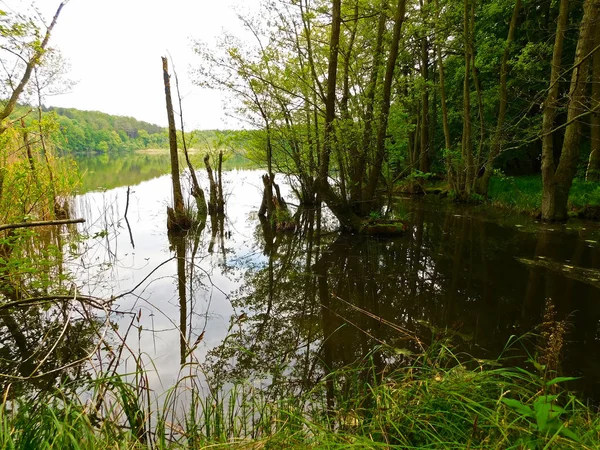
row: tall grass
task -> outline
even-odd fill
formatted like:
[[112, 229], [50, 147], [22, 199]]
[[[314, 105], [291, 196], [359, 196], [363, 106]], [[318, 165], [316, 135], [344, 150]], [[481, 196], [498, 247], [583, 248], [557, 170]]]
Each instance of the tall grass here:
[[[533, 370], [499, 367], [498, 361], [487, 362], [458, 358], [446, 343], [435, 343], [423, 354], [382, 374], [377, 372], [369, 357], [357, 367], [341, 369], [326, 376], [310, 390], [302, 393], [291, 388], [284, 394], [273, 397], [271, 388], [257, 386], [249, 381], [218, 389], [202, 388], [191, 370], [168, 392], [150, 402], [139, 385], [127, 383], [121, 376], [95, 380], [84, 395], [66, 395], [74, 389], [65, 385], [63, 390], [41, 394], [33, 401], [9, 402], [6, 394], [0, 409], [0, 447], [8, 449], [94, 449], [273, 448], [339, 448], [550, 449], [591, 449], [600, 447], [600, 415], [561, 387], [568, 378], [555, 377], [546, 367], [536, 363]], [[390, 362], [394, 358], [392, 349], [381, 348]]]

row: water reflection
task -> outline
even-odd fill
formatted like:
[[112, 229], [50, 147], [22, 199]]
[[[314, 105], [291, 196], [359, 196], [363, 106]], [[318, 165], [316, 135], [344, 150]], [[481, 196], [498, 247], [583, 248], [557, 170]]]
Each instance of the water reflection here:
[[63, 245], [62, 233], [68, 232], [77, 235], [74, 227], [48, 227], [33, 231], [23, 230], [9, 231], [2, 239], [0, 246], [0, 340], [0, 387], [6, 399], [29, 398], [42, 391], [61, 389], [66, 396], [68, 388], [74, 392], [89, 375], [86, 364], [99, 348], [98, 343], [106, 330], [106, 310], [99, 309], [108, 306], [79, 295], [66, 264], [73, 264], [72, 257]]
[[[598, 249], [577, 236], [542, 227], [535, 233], [526, 233], [469, 215], [468, 211], [440, 210], [440, 205], [405, 201], [400, 207], [406, 208], [411, 218], [409, 237], [381, 240], [355, 236], [322, 234], [315, 218], [307, 219], [300, 235], [279, 235], [276, 242], [263, 223], [264, 246], [268, 261], [262, 266], [248, 271], [238, 295], [232, 298], [233, 308], [245, 311], [249, 319], [219, 347], [211, 352], [211, 363], [215, 376], [221, 383], [269, 377], [274, 384], [282, 382], [309, 387], [329, 373], [369, 357], [380, 370], [388, 363], [374, 349], [383, 344], [418, 352], [419, 344], [406, 337], [414, 332], [423, 343], [448, 335], [453, 335], [458, 349], [480, 358], [496, 358], [512, 336], [526, 334], [541, 323], [547, 298], [553, 300], [560, 319], [565, 318], [572, 323], [564, 352], [564, 372], [585, 377], [575, 387], [591, 397], [599, 398], [598, 361], [590, 357], [600, 350], [597, 334], [600, 321], [599, 291], [595, 281], [576, 276], [579, 269], [598, 274]], [[523, 264], [523, 255], [556, 263], [530, 266]], [[542, 351], [532, 346], [530, 352]]]
[[[181, 365], [197, 364], [215, 387], [242, 380], [271, 385], [269, 395], [276, 396], [279, 389], [307, 390], [331, 372], [369, 357], [379, 369], [402, 360], [402, 353], [391, 358], [374, 351], [384, 343], [413, 352], [440, 335], [453, 335], [459, 349], [480, 358], [497, 357], [511, 336], [529, 332], [541, 322], [547, 298], [552, 298], [560, 317], [572, 322], [564, 351], [564, 372], [585, 377], [577, 387], [584, 395], [600, 399], [600, 368], [594, 355], [599, 352], [600, 290], [593, 276], [600, 271], [600, 251], [593, 230], [572, 231], [533, 224], [528, 218], [490, 220], [486, 212], [429, 201], [400, 201], [395, 207], [411, 219], [407, 236], [383, 240], [334, 234], [330, 218], [315, 211], [298, 212], [300, 225], [296, 233], [274, 233], [269, 223], [256, 217], [261, 197], [261, 171], [225, 171], [226, 215], [213, 215], [203, 230], [169, 242], [166, 233], [165, 205], [170, 201], [168, 176], [135, 185], [130, 195], [129, 216], [132, 237], [125, 229], [123, 214], [126, 197], [125, 187], [79, 197], [80, 208], [92, 225], [83, 264], [89, 291], [107, 296], [131, 292], [118, 300], [119, 311], [142, 311], [138, 334], [129, 336], [128, 345], [138, 351], [156, 371], [149, 374], [151, 389], [162, 393], [180, 376]], [[330, 384], [328, 395], [330, 403], [344, 386]], [[408, 334], [417, 334], [419, 341], [407, 339]], [[128, 320], [116, 318], [123, 328]], [[124, 360], [122, 370], [131, 369]]]

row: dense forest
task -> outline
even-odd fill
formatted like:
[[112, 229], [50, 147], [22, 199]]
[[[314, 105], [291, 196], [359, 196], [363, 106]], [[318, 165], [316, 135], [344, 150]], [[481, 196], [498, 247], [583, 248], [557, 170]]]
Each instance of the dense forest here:
[[[63, 154], [77, 154], [91, 152], [111, 153], [144, 149], [167, 149], [169, 145], [167, 128], [128, 117], [112, 115], [96, 111], [84, 111], [73, 108], [62, 108], [41, 106], [40, 110], [51, 140], [55, 147]], [[195, 130], [186, 134], [186, 139], [195, 145], [206, 147], [216, 146], [219, 142], [232, 137], [235, 133], [230, 131], [210, 130]], [[18, 105], [10, 116], [14, 119], [23, 118], [24, 127], [37, 127], [39, 122], [36, 106], [28, 105]]]
[[301, 1], [293, 2], [269, 1], [257, 18], [240, 17], [241, 24], [253, 39], [247, 42], [225, 35], [218, 50], [197, 42], [197, 83], [227, 90], [238, 99], [238, 112], [263, 131], [263, 155], [268, 166], [297, 178], [302, 202], [313, 204], [319, 195], [347, 229], [359, 228], [360, 218], [380, 208], [381, 189], [392, 190], [402, 180], [406, 191], [420, 192], [430, 180], [444, 178], [451, 196], [460, 201], [481, 201], [487, 197], [493, 175], [542, 174], [541, 213], [545, 220], [566, 220], [569, 192], [575, 177], [595, 183], [599, 181], [600, 156], [600, 1], [520, 1], [363, 0]]

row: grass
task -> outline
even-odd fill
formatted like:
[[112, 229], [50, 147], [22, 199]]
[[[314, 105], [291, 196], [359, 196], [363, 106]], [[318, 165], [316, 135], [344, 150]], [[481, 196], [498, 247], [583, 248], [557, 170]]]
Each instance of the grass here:
[[[6, 394], [0, 409], [0, 449], [111, 449], [288, 448], [509, 449], [597, 449], [600, 442], [600, 414], [560, 386], [570, 378], [555, 377], [546, 364], [534, 363], [535, 370], [499, 367], [498, 361], [485, 362], [468, 359], [462, 362], [445, 342], [438, 342], [426, 351], [382, 375], [377, 373], [370, 358], [366, 358], [358, 367], [341, 369], [324, 377], [316, 386], [305, 392], [292, 392], [272, 398], [270, 391], [242, 381], [228, 389], [203, 390], [190, 370], [171, 390], [149, 403], [147, 392], [138, 384], [129, 384], [117, 377], [96, 380], [90, 386], [84, 401], [82, 395], [65, 395], [71, 388], [39, 395], [34, 401], [8, 401]], [[381, 348], [390, 361], [398, 352]], [[184, 401], [184, 413], [177, 412]], [[327, 395], [335, 391], [334, 399]]]
[[[502, 177], [495, 176], [490, 180], [489, 193], [489, 198], [492, 205], [512, 209], [519, 212], [523, 212], [537, 215], [541, 210], [542, 188], [542, 180], [540, 176]], [[600, 184], [581, 180], [575, 179], [572, 186], [569, 197], [569, 209], [573, 215], [577, 215], [590, 205], [596, 206], [600, 205]]]

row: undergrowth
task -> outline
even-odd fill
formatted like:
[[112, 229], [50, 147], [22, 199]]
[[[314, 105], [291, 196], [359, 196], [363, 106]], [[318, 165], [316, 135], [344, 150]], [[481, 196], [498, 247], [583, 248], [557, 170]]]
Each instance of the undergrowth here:
[[[176, 386], [151, 402], [139, 383], [127, 383], [122, 376], [95, 380], [84, 394], [66, 395], [74, 389], [65, 385], [63, 390], [41, 394], [32, 401], [8, 401], [6, 392], [0, 410], [0, 447], [4, 449], [107, 449], [286, 448], [351, 448], [536, 449], [597, 449], [600, 441], [600, 415], [560, 386], [571, 378], [557, 376], [549, 364], [533, 361], [532, 369], [500, 367], [499, 361], [464, 360], [453, 353], [447, 342], [437, 342], [421, 355], [382, 374], [376, 371], [369, 357], [358, 367], [339, 370], [328, 375], [307, 392], [291, 392], [273, 399], [268, 390], [244, 380], [226, 389], [203, 390], [194, 374], [182, 376]], [[391, 357], [396, 352], [383, 348], [379, 350]], [[549, 349], [560, 353], [560, 348]]]
[[[496, 176], [490, 179], [489, 194], [490, 202], [495, 206], [510, 208], [516, 211], [528, 213], [536, 215], [541, 212], [542, 185], [542, 180], [540, 176], [522, 176], [518, 177]], [[588, 182], [579, 179], [575, 179], [569, 194], [568, 208], [574, 214], [591, 205], [596, 206], [600, 205], [600, 186], [598, 183]]]

